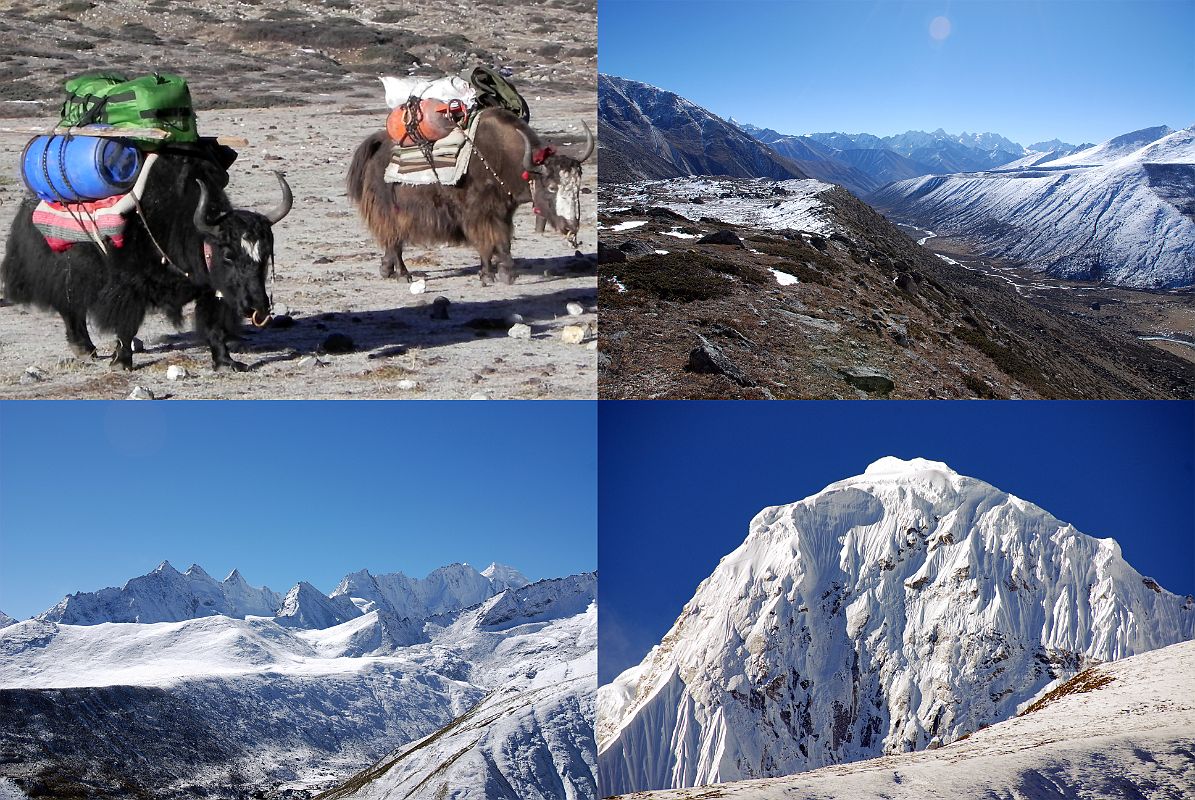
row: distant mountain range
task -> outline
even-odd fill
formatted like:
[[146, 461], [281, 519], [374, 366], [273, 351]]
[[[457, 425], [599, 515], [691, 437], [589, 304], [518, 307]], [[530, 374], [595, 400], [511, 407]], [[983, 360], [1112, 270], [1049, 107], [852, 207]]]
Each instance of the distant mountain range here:
[[[465, 564], [448, 565], [419, 580], [397, 574], [352, 573], [329, 596], [301, 581], [284, 596], [247, 585], [236, 571], [219, 583], [196, 565], [180, 574], [166, 563], [117, 589], [73, 595], [38, 617], [0, 627], [0, 798], [10, 778], [33, 795], [97, 798], [307, 798], [326, 788], [337, 797], [389, 797], [392, 785], [413, 800], [436, 800], [463, 786], [471, 791], [453, 797], [504, 800], [597, 800], [593, 732], [596, 679], [596, 573], [532, 582], [510, 567], [495, 565], [480, 573]], [[398, 748], [398, 754], [354, 778], [358, 770]]]
[[678, 95], [646, 84], [608, 75], [599, 75], [598, 87], [599, 161], [600, 180], [609, 183], [668, 178], [694, 174], [770, 178], [780, 180], [808, 177], [796, 163], [780, 155], [741, 129]]
[[980, 244], [986, 255], [1028, 264], [1058, 277], [1145, 288], [1175, 288], [1195, 285], [1195, 127], [1177, 131], [1161, 125], [1132, 132], [1093, 146], [1049, 156], [1028, 156], [993, 170], [899, 180], [874, 193], [868, 200], [880, 209], [940, 234], [966, 237]]

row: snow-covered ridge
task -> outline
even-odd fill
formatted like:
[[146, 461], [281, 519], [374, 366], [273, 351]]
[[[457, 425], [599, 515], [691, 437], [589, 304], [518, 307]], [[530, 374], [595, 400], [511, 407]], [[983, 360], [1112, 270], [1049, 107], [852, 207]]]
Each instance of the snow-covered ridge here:
[[400, 573], [373, 575], [365, 569], [345, 577], [331, 594], [325, 595], [310, 583], [299, 582], [283, 596], [265, 587], [253, 588], [236, 569], [220, 583], [195, 564], [182, 574], [164, 560], [153, 572], [130, 580], [122, 587], [70, 595], [36, 618], [42, 621], [88, 626], [108, 622], [174, 622], [218, 615], [244, 619], [251, 616], [275, 617], [286, 626], [304, 628], [327, 628], [376, 610], [398, 619], [420, 620], [470, 607], [509, 588], [524, 586], [529, 580], [513, 568], [492, 563], [483, 574], [466, 564], [454, 564], [439, 568], [420, 580]]
[[10, 625], [14, 624], [18, 621], [0, 610], [0, 628], [6, 627]]
[[[1195, 743], [1195, 643], [1184, 642], [1093, 668], [1076, 690], [1035, 711], [993, 725], [942, 748], [834, 766], [792, 776], [718, 785], [717, 796], [731, 800], [770, 800], [781, 797], [816, 797], [828, 800], [966, 800], [1027, 796], [1026, 787], [1049, 786], [1045, 797], [1186, 797], [1195, 783], [1195, 763], [1189, 756]], [[663, 791], [635, 796], [644, 800], [679, 800], [693, 796], [692, 791]]]
[[1099, 281], [1140, 288], [1175, 288], [1195, 284], [1195, 128], [1173, 131], [1164, 126], [1137, 131], [1062, 157], [1021, 159], [994, 170], [896, 181], [871, 195], [872, 203], [943, 234], [973, 237], [982, 243], [988, 255], [1024, 263], [1059, 277]]
[[670, 631], [641, 663], [598, 691], [599, 771], [603, 795], [794, 773], [826, 765], [925, 748], [934, 738], [948, 742], [1010, 716], [1046, 685], [1089, 664], [1130, 656], [1195, 637], [1195, 600], [1171, 594], [1127, 565], [1113, 539], [1093, 539], [1030, 503], [930, 460], [883, 458], [858, 476], [835, 483], [798, 503], [763, 509], [750, 523], [748, 536], [699, 587]]

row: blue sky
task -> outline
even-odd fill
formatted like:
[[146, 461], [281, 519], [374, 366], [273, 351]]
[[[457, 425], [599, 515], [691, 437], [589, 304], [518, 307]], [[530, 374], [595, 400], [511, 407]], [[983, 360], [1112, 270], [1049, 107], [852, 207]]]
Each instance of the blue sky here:
[[1024, 145], [1057, 137], [1074, 144], [1101, 141], [1126, 132], [1162, 124], [1181, 129], [1195, 122], [1195, 0], [828, 0], [807, 1], [599, 0], [599, 68], [603, 72], [642, 81], [676, 92], [715, 113], [788, 133], [840, 131], [888, 135], [912, 130], [993, 131]]
[[868, 464], [884, 455], [931, 458], [1036, 504], [1090, 536], [1116, 538], [1128, 563], [1174, 593], [1195, 594], [1195, 402], [1019, 402], [728, 402], [603, 402], [599, 410], [600, 545], [599, 679], [602, 684], [639, 660], [665, 634], [698, 585], [746, 537], [748, 522], [761, 508], [800, 500], [843, 478], [862, 473]]
[[596, 565], [596, 404], [575, 402], [55, 403], [0, 403], [0, 610], [20, 619], [41, 612], [69, 593], [122, 584], [167, 559], [180, 571], [197, 562], [217, 580], [238, 567], [250, 583], [284, 591], [301, 579], [329, 592], [346, 573], [367, 567], [372, 572], [402, 571], [419, 578], [443, 564], [464, 561], [481, 570], [493, 560], [514, 566], [534, 580], [592, 570]]

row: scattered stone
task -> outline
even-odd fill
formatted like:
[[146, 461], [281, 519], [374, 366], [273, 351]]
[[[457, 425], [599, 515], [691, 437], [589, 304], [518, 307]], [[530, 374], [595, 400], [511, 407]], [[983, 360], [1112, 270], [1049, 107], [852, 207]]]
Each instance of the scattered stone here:
[[582, 325], [568, 325], [563, 328], [561, 334], [561, 338], [564, 343], [571, 344], [580, 344], [584, 341], [587, 331], [587, 327]]
[[279, 315], [286, 315], [290, 314], [290, 310], [288, 306], [282, 303], [278, 303], [273, 305], [273, 312], [276, 318]]
[[727, 229], [722, 229], [706, 235], [697, 240], [696, 244], [706, 244], [727, 245], [741, 248], [745, 247], [740, 237], [732, 231]]
[[412, 294], [423, 294], [426, 290], [426, 279], [421, 278], [414, 281], [409, 284], [409, 289]]
[[328, 264], [333, 263], [333, 259], [327, 256], [320, 256], [313, 261], [313, 264]]
[[176, 381], [191, 377], [185, 367], [178, 365], [171, 365], [167, 369], [166, 374], [167, 380]]
[[133, 400], [151, 400], [155, 399], [153, 393], [148, 389], [137, 384], [132, 390], [126, 399]]
[[340, 333], [332, 333], [324, 339], [320, 346], [323, 352], [331, 354], [342, 354], [354, 352], [355, 346], [353, 340], [347, 335]]
[[721, 349], [701, 335], [697, 334], [701, 344], [691, 351], [685, 370], [691, 372], [723, 375], [742, 386], [747, 387], [753, 387], [757, 385], [723, 353]]
[[432, 303], [429, 315], [432, 320], [445, 320], [449, 319], [448, 309], [450, 304], [449, 298], [441, 296], [437, 296]]
[[29, 366], [23, 372], [19, 380], [20, 385], [27, 385], [42, 382], [49, 379], [49, 374], [37, 366]]
[[397, 388], [407, 391], [416, 389], [418, 385], [416, 381], [409, 379], [402, 379], [397, 384]]
[[868, 367], [850, 367], [837, 370], [849, 384], [868, 393], [887, 394], [894, 389], [895, 383], [891, 377], [878, 370]]
[[303, 369], [326, 366], [328, 362], [313, 355], [302, 358], [298, 363], [298, 366]]
[[1101, 303], [1097, 301], [1090, 304], [1090, 309], [1094, 311], [1101, 311]]
[[615, 263], [624, 263], [628, 260], [626, 253], [614, 247], [609, 246], [599, 240], [598, 247], [598, 264]]
[[532, 330], [530, 326], [522, 323], [518, 323], [509, 328], [508, 332], [508, 336], [512, 338], [528, 340], [531, 338]]
[[566, 311], [571, 316], [581, 316], [584, 312], [584, 308], [580, 303], [574, 302], [570, 302], [566, 304]]
[[526, 322], [525, 321], [524, 317], [517, 313], [510, 313], [504, 319], [508, 325], [514, 325]]
[[654, 246], [644, 241], [636, 239], [629, 239], [619, 244], [618, 248], [621, 252], [625, 253], [628, 258], [636, 258], [648, 255], [654, 254], [655, 250]]
[[490, 399], [488, 395], [484, 393], [476, 393], [471, 395], [469, 399], [472, 400], [488, 400]]

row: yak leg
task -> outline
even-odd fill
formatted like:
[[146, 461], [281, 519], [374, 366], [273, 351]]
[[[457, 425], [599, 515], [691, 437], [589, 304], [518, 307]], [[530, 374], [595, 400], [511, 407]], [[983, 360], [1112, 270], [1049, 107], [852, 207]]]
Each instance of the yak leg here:
[[227, 368], [240, 373], [248, 369], [247, 365], [232, 358], [228, 346], [228, 332], [236, 329], [238, 322], [235, 316], [221, 300], [213, 296], [203, 295], [196, 302], [196, 323], [199, 330], [205, 335], [211, 351], [214, 369], [218, 371]]
[[494, 282], [495, 274], [493, 264], [494, 253], [492, 249], [479, 249], [480, 263], [480, 271], [479, 275], [482, 286], [485, 287], [490, 285]]
[[409, 284], [413, 279], [403, 259], [403, 242], [399, 242], [387, 248], [379, 269], [379, 273], [382, 278], [389, 278], [393, 276], [397, 265], [400, 278], [405, 278]]
[[85, 314], [76, 311], [60, 312], [65, 325], [67, 341], [72, 351], [79, 357], [94, 357], [96, 353], [96, 348], [90, 338], [87, 327]]
[[117, 338], [116, 346], [110, 360], [110, 365], [115, 368], [131, 371], [133, 367], [133, 340], [144, 318], [145, 309], [134, 306], [128, 306], [123, 309], [124, 312], [114, 328]]
[[501, 282], [507, 285], [512, 285], [515, 281], [514, 268], [514, 261], [510, 251], [509, 245], [499, 245], [496, 252], [496, 257], [499, 263], [498, 273], [498, 277]]

